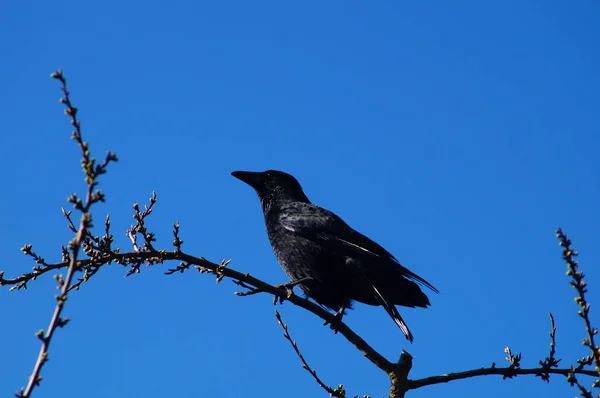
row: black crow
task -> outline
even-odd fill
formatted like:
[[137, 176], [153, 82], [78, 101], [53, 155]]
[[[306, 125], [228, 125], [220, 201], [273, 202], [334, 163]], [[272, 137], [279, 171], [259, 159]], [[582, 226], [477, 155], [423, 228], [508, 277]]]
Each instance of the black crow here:
[[264, 172], [234, 171], [232, 175], [254, 188], [261, 202], [268, 236], [275, 255], [283, 269], [292, 281], [292, 285], [297, 284], [304, 293], [321, 305], [337, 312], [336, 316], [340, 321], [346, 309], [350, 309], [353, 300], [367, 304], [383, 306], [410, 342], [414, 338], [394, 305], [428, 308], [430, 301], [418, 285], [423, 285], [438, 293], [437, 289], [425, 280], [401, 265], [392, 254], [375, 242], [353, 229], [334, 213], [310, 202], [296, 178], [282, 171], [270, 170]]

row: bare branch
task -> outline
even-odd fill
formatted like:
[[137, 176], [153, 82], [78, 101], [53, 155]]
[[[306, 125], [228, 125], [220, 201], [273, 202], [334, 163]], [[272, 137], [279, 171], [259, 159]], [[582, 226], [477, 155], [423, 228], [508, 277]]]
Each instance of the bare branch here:
[[[60, 81], [63, 94], [61, 101], [66, 107], [65, 114], [70, 116], [74, 130], [71, 137], [79, 144], [82, 155], [82, 164], [86, 182], [88, 186], [85, 203], [74, 194], [69, 197], [69, 201], [81, 212], [80, 224], [75, 237], [69, 244], [70, 256], [69, 254], [67, 275], [64, 280], [61, 275], [55, 277], [61, 290], [60, 295], [56, 296], [57, 304], [46, 333], [42, 329], [35, 334], [43, 342], [27, 386], [18, 393], [18, 397], [30, 397], [34, 389], [40, 382], [42, 378], [40, 374], [42, 368], [47, 361], [49, 347], [56, 328], [65, 326], [69, 320], [61, 316], [74, 273], [82, 268], [77, 259], [83, 241], [88, 234], [88, 229], [92, 227], [92, 215], [90, 209], [93, 204], [104, 199], [102, 192], [93, 190], [97, 185], [97, 177], [105, 173], [105, 169], [109, 162], [117, 160], [116, 156], [109, 152], [104, 162], [100, 166], [95, 166], [95, 159], [91, 158], [87, 142], [82, 141], [80, 122], [77, 117], [77, 108], [73, 106], [70, 100], [70, 93], [67, 88], [66, 80], [60, 69], [50, 76]], [[60, 268], [48, 264], [41, 258], [31, 251], [31, 245], [26, 245], [23, 250], [25, 254], [32, 256], [38, 264], [42, 264], [42, 269], [46, 270]], [[70, 211], [68, 214], [63, 210], [73, 230], [74, 225], [70, 218]], [[28, 279], [32, 279], [38, 275], [33, 275]], [[33, 271], [41, 273], [40, 269]]]
[[[559, 374], [568, 377], [572, 369], [549, 369], [539, 368], [517, 369], [506, 367], [499, 368], [493, 365], [488, 368], [482, 368], [430, 377], [408, 381], [408, 389], [415, 389], [426, 386], [443, 383], [447, 383], [451, 381], [474, 377], [492, 375], [499, 375], [505, 378], [511, 378], [520, 375], [534, 375], [538, 376], [545, 372], [552, 374]], [[585, 370], [575, 370], [575, 373], [590, 376], [596, 376], [596, 372]]]
[[559, 363], [561, 359], [555, 359], [556, 348], [556, 344], [555, 340], [556, 332], [555, 322], [552, 313], [548, 313], [551, 321], [551, 330], [549, 334], [551, 338], [549, 355], [542, 361], [538, 361], [544, 371], [538, 375], [543, 381], [549, 382], [550, 373], [547, 371], [553, 368], [557, 368]]
[[[156, 240], [153, 233], [149, 232], [145, 224], [145, 218], [152, 213], [152, 209], [157, 200], [156, 192], [153, 191], [152, 196], [149, 200], [149, 205], [146, 205], [144, 211], [140, 211], [139, 205], [136, 203], [133, 205], [134, 213], [133, 217], [136, 221], [136, 225], [127, 230], [126, 234], [131, 240], [134, 251], [138, 252], [143, 251], [156, 251], [152, 245], [152, 242]], [[144, 244], [141, 249], [137, 244], [137, 233], [141, 234], [144, 240]]]
[[[557, 369], [560, 359], [555, 359], [555, 339], [556, 329], [553, 316], [550, 312], [551, 328], [550, 335], [551, 339], [549, 356], [543, 361], [539, 361], [541, 368], [532, 368], [524, 369], [520, 368], [521, 354], [514, 355], [508, 346], [504, 350], [507, 355], [506, 359], [510, 364], [510, 366], [501, 368], [496, 367], [494, 363], [488, 368], [482, 368], [430, 377], [416, 380], [411, 380], [407, 379], [408, 372], [404, 371], [405, 376], [404, 379], [396, 374], [391, 374], [392, 387], [390, 391], [390, 397], [397, 398], [403, 397], [406, 391], [440, 383], [447, 383], [451, 381], [481, 376], [494, 375], [502, 375], [503, 379], [515, 377], [519, 375], [535, 375], [545, 381], [549, 381], [550, 374], [559, 374], [565, 376], [570, 383], [579, 387], [584, 397], [588, 398], [574, 374], [579, 374], [589, 376], [595, 376], [596, 372], [592, 371], [572, 368], [564, 369]], [[408, 370], [410, 370], [410, 361], [412, 357], [405, 357], [405, 363], [408, 363]], [[402, 362], [402, 355], [398, 364]], [[403, 356], [408, 353], [403, 351]]]
[[[586, 330], [587, 337], [583, 341], [583, 345], [591, 349], [591, 354], [581, 359], [577, 359], [578, 365], [576, 368], [572, 367], [573, 370], [568, 377], [568, 381], [572, 386], [577, 385], [581, 393], [585, 397], [591, 397], [592, 393], [580, 384], [575, 375], [577, 370], [581, 370], [593, 363], [595, 364], [596, 376], [600, 376], [600, 348], [596, 345], [594, 336], [598, 333], [598, 329], [592, 326], [589, 317], [590, 304], [588, 303], [585, 295], [588, 291], [587, 284], [584, 280], [585, 275], [579, 268], [578, 262], [575, 258], [579, 255], [571, 246], [572, 242], [567, 237], [560, 227], [556, 231], [556, 235], [559, 240], [559, 246], [563, 247], [562, 255], [567, 265], [567, 276], [572, 277], [571, 286], [577, 290], [578, 296], [574, 299], [580, 308], [578, 315], [583, 319]], [[600, 386], [600, 378], [597, 378], [592, 385], [593, 388]]]
[[[113, 262], [126, 266], [139, 267], [139, 263], [148, 262], [152, 264], [175, 260], [180, 261], [187, 265], [164, 272], [170, 275], [178, 271], [182, 272], [193, 264], [201, 272], [209, 272], [229, 278], [239, 285], [241, 283], [277, 297], [287, 297], [289, 293], [287, 289], [274, 286], [254, 277], [247, 273], [243, 273], [217, 263], [211, 262], [202, 257], [197, 257], [181, 252], [168, 252], [163, 250], [152, 252], [146, 251], [121, 253], [116, 250], [94, 259], [87, 259], [78, 261], [79, 267], [85, 267], [93, 263], [97, 267]], [[386, 359], [345, 324], [342, 322], [337, 325], [338, 331], [362, 353], [370, 361], [376, 366], [387, 373], [396, 366]], [[286, 300], [311, 312], [325, 321], [330, 323], [336, 321], [335, 316], [309, 300], [292, 293]], [[28, 273], [12, 279], [0, 279], [0, 285], [14, 285], [31, 279]], [[51, 269], [58, 269], [67, 267], [68, 263], [62, 262], [50, 265]], [[50, 270], [45, 268], [38, 272], [37, 276], [46, 273]]]
[[589, 347], [592, 353], [590, 357], [583, 361], [590, 365], [592, 360], [595, 364], [600, 377], [600, 348], [595, 344], [594, 337], [598, 332], [597, 328], [592, 327], [589, 317], [590, 306], [586, 299], [587, 288], [587, 284], [584, 280], [585, 275], [579, 269], [578, 262], [574, 259], [579, 255], [571, 246], [571, 242], [559, 227], [556, 233], [559, 240], [559, 245], [563, 247], [563, 258], [567, 263], [568, 268], [567, 275], [574, 279], [569, 283], [578, 291], [578, 296], [575, 300], [580, 307], [578, 314], [583, 320], [586, 327], [587, 337], [583, 342], [585, 346]]
[[[127, 231], [134, 243], [138, 233], [143, 234], [145, 245], [136, 252], [121, 253], [119, 249], [104, 251], [96, 251], [85, 254], [93, 254], [92, 258], [78, 261], [78, 265], [84, 269], [89, 270], [88, 277], [96, 273], [100, 267], [113, 261], [124, 266], [131, 267], [125, 276], [140, 272], [141, 265], [146, 262], [148, 266], [171, 260], [178, 260], [182, 263], [174, 269], [170, 269], [164, 274], [182, 273], [192, 265], [201, 273], [214, 273], [217, 277], [217, 283], [226, 277], [233, 280], [233, 282], [252, 291], [270, 293], [282, 303], [284, 299], [311, 312], [330, 324], [336, 321], [337, 330], [374, 364], [387, 373], [393, 369], [394, 365], [386, 359], [346, 325], [338, 321], [334, 315], [312, 302], [294, 294], [289, 284], [274, 286], [251, 276], [227, 267], [231, 260], [224, 260], [219, 264], [211, 262], [202, 257], [194, 257], [181, 251], [181, 246], [183, 242], [179, 237], [180, 224], [175, 224], [173, 229], [175, 251], [157, 250], [152, 247], [151, 243], [154, 239], [154, 234], [148, 231], [145, 225], [145, 218], [151, 213], [153, 205], [158, 201], [154, 191], [149, 203], [144, 211], [140, 211], [138, 203], [133, 205], [136, 224]], [[0, 285], [15, 285], [25, 284], [30, 280], [53, 269], [57, 269], [69, 266], [67, 261], [56, 264], [51, 264], [46, 267], [41, 267], [34, 276], [28, 273], [12, 279], [3, 279], [0, 273]], [[76, 284], [77, 289], [81, 281]]]
[[[95, 266], [99, 267], [113, 261], [126, 266], [130, 266], [139, 268], [139, 264], [146, 262], [153, 264], [176, 259], [182, 263], [177, 268], [168, 270], [166, 274], [184, 271], [194, 265], [198, 271], [205, 273], [209, 272], [217, 275], [217, 280], [221, 281], [225, 277], [230, 279], [238, 285], [247, 289], [253, 293], [267, 293], [279, 298], [285, 299], [313, 313], [326, 321], [332, 322], [334, 315], [308, 300], [294, 294], [289, 287], [271, 285], [248, 274], [240, 272], [226, 266], [230, 262], [213, 263], [202, 257], [195, 257], [182, 252], [175, 244], [175, 251], [168, 252], [163, 250], [121, 253], [116, 250], [91, 260], [80, 260], [81, 267], [88, 266], [93, 260]], [[339, 331], [373, 363], [390, 376], [392, 384], [396, 383], [397, 391], [408, 390], [434, 384], [444, 383], [455, 380], [486, 375], [500, 375], [506, 378], [522, 375], [533, 374], [547, 381], [550, 374], [560, 374], [567, 377], [579, 374], [589, 376], [595, 376], [596, 372], [578, 368], [572, 369], [556, 369], [559, 361], [555, 357], [555, 324], [551, 316], [551, 349], [549, 357], [544, 361], [540, 361], [541, 368], [533, 368], [521, 369], [519, 365], [521, 357], [513, 354], [510, 350], [506, 350], [511, 366], [500, 368], [495, 366], [436, 376], [415, 380], [406, 379], [404, 384], [398, 372], [398, 366], [393, 364], [386, 359], [343, 323], [339, 327]], [[13, 279], [0, 279], [1, 283], [6, 285], [20, 283], [31, 278], [26, 274]], [[50, 264], [46, 267], [42, 267], [36, 276], [50, 270], [65, 267], [69, 264], [64, 262], [57, 264]], [[178, 223], [174, 231], [175, 241], [180, 240]], [[410, 354], [404, 352], [404, 364]]]
[[284, 337], [289, 341], [298, 357], [302, 361], [302, 366], [315, 380], [319, 385], [322, 388], [333, 397], [345, 398], [346, 396], [345, 390], [341, 384], [335, 389], [332, 388], [325, 384], [318, 376], [315, 370], [310, 367], [301, 353], [295, 341], [294, 342], [289, 333], [287, 325], [283, 323], [282, 319], [278, 311], [275, 309], [275, 315], [277, 319], [279, 324], [282, 328], [284, 332]]
[[389, 398], [404, 398], [409, 388], [409, 384], [408, 375], [412, 367], [412, 355], [404, 350], [402, 350], [400, 357], [396, 366], [392, 371], [388, 372], [388, 376], [390, 380], [391, 384], [389, 391]]

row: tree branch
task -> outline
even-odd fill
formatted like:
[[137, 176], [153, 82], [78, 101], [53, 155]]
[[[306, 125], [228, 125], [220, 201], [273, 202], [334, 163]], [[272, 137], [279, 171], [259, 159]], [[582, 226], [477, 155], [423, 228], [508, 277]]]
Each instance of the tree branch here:
[[391, 371], [388, 374], [391, 384], [389, 392], [389, 398], [404, 398], [407, 390], [408, 392], [408, 375], [412, 367], [412, 361], [413, 357], [406, 351], [402, 349], [401, 355], [395, 368]]
[[[70, 256], [66, 278], [64, 279], [59, 274], [56, 279], [61, 290], [60, 295], [56, 296], [57, 303], [46, 334], [42, 329], [35, 334], [42, 342], [39, 354], [26, 387], [16, 394], [20, 397], [30, 397], [34, 389], [40, 382], [42, 378], [40, 374], [42, 368], [48, 359], [48, 350], [56, 328], [65, 326], [68, 322], [68, 318], [61, 318], [62, 313], [74, 273], [81, 268], [77, 260], [82, 241], [88, 234], [88, 229], [92, 227], [92, 221], [91, 206], [96, 202], [105, 200], [100, 190], [94, 191], [97, 184], [97, 177], [105, 172], [105, 169], [109, 162], [117, 160], [115, 155], [109, 152], [104, 163], [95, 167], [95, 159], [91, 158], [87, 142], [82, 141], [80, 122], [77, 118], [77, 108], [73, 106], [70, 100], [70, 93], [67, 87], [66, 81], [60, 69], [50, 76], [60, 81], [63, 95], [60, 101], [66, 106], [65, 114], [70, 116], [74, 130], [71, 138], [76, 141], [81, 149], [83, 170], [86, 177], [87, 189], [85, 203], [74, 194], [69, 197], [69, 201], [81, 212], [80, 224], [75, 237], [69, 244]], [[44, 260], [31, 251], [31, 245], [26, 245], [23, 251], [36, 259], [36, 263], [40, 264], [47, 269], [55, 269], [60, 267], [47, 265]], [[70, 226], [74, 229], [72, 221]]]
[[291, 337], [289, 333], [287, 325], [284, 324], [280, 315], [276, 309], [275, 314], [279, 324], [284, 332], [284, 337], [289, 341], [300, 360], [301, 360], [303, 368], [308, 371], [320, 387], [324, 389], [331, 397], [346, 398], [346, 393], [341, 384], [335, 389], [325, 384], [318, 376], [315, 370], [310, 367], [301, 353], [295, 341]]
[[[588, 291], [587, 284], [584, 280], [585, 275], [579, 269], [579, 265], [576, 259], [579, 253], [571, 247], [572, 242], [567, 237], [560, 227], [556, 231], [556, 235], [559, 240], [559, 246], [563, 247], [562, 257], [567, 264], [567, 276], [572, 277], [571, 286], [576, 289], [578, 296], [574, 299], [580, 308], [578, 315], [583, 319], [587, 336], [583, 341], [583, 345], [587, 347], [591, 350], [591, 354], [583, 358], [577, 360], [578, 364], [576, 368], [572, 366], [572, 370], [568, 376], [567, 380], [572, 386], [576, 385], [584, 397], [588, 398], [592, 398], [592, 393], [581, 384], [576, 377], [577, 370], [581, 370], [593, 363], [595, 364], [595, 375], [600, 377], [600, 348], [596, 345], [594, 336], [598, 333], [598, 329], [592, 326], [589, 317], [590, 304], [588, 303], [585, 295]], [[600, 387], [600, 379], [597, 378], [591, 387]]]
[[[498, 368], [493, 365], [488, 368], [482, 368], [430, 377], [414, 380], [408, 380], [408, 387], [409, 390], [431, 385], [450, 382], [451, 381], [474, 377], [490, 375], [500, 375], [504, 378], [511, 378], [520, 375], [534, 375], [538, 376], [545, 372], [552, 374], [559, 374], [567, 377], [571, 373], [571, 369], [548, 369], [540, 368], [516, 369], [509, 367], [504, 367]], [[598, 374], [592, 371], [584, 370], [576, 370], [575, 373], [590, 376], [594, 376]]]
[[[150, 265], [172, 260], [184, 261], [182, 265], [165, 273], [170, 274], [183, 271], [193, 265], [201, 272], [210, 272], [216, 274], [219, 280], [225, 277], [232, 279], [238, 284], [242, 283], [253, 288], [280, 298], [287, 297], [289, 293], [285, 288], [278, 288], [248, 274], [237, 271], [224, 265], [211, 262], [202, 257], [195, 257], [180, 251], [169, 251], [162, 250], [158, 251], [124, 252], [126, 253], [112, 252], [93, 259], [78, 260], [79, 267], [85, 267], [92, 264], [97, 267], [114, 262], [121, 264], [125, 266], [130, 265], [139, 267], [141, 263], [146, 262]], [[338, 325], [338, 331], [362, 353], [370, 361], [376, 366], [387, 373], [394, 368], [394, 365], [380, 354], [343, 322]], [[292, 293], [286, 300], [316, 315], [329, 323], [336, 322], [334, 315], [309, 300]], [[34, 278], [30, 273], [11, 279], [0, 279], [0, 285], [13, 285], [29, 281]], [[64, 262], [53, 264], [36, 271], [35, 278], [49, 271], [67, 267], [69, 263]]]

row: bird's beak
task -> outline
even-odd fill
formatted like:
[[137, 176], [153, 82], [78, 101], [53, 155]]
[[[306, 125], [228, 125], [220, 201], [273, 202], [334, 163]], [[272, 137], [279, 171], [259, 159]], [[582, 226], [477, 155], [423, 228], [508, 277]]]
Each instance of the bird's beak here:
[[231, 173], [231, 175], [240, 180], [244, 182], [254, 188], [258, 187], [260, 183], [260, 178], [261, 174], [260, 172], [240, 171], [235, 171]]

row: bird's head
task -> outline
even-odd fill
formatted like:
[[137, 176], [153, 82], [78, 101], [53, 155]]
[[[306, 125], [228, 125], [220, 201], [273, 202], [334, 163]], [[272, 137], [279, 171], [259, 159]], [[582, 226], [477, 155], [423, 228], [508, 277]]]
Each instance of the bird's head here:
[[291, 175], [281, 171], [273, 170], [268, 170], [263, 172], [235, 171], [230, 174], [254, 188], [260, 199], [265, 210], [275, 202], [280, 201], [298, 201], [307, 202], [309, 201], [296, 178]]

